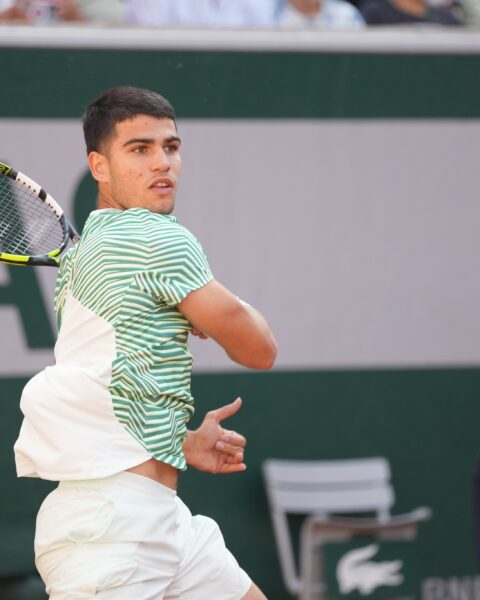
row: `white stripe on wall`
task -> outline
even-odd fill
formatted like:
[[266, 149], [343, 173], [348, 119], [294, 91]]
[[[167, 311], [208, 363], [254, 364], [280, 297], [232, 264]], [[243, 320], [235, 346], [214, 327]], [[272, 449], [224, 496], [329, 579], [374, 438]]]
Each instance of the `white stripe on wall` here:
[[[479, 365], [480, 361], [480, 279], [478, 275], [480, 250], [480, 171], [478, 167], [480, 121], [194, 121], [190, 120], [178, 123], [183, 143], [184, 174], [175, 214], [202, 242], [216, 277], [249, 302], [259, 307], [270, 320], [279, 342], [278, 368], [338, 368], [345, 367]], [[86, 164], [80, 126], [74, 121], [0, 120], [1, 139], [12, 163], [41, 182], [67, 209]], [[212, 342], [193, 342], [196, 369], [213, 370], [231, 368], [231, 364]], [[0, 306], [0, 331], [12, 337], [22, 336], [9, 311]], [[32, 370], [27, 353], [4, 366], [14, 372]], [[52, 273], [41, 272], [46, 295], [51, 294]], [[42, 151], [44, 139], [57, 140], [50, 153]], [[56, 174], [48, 166], [54, 155]]]

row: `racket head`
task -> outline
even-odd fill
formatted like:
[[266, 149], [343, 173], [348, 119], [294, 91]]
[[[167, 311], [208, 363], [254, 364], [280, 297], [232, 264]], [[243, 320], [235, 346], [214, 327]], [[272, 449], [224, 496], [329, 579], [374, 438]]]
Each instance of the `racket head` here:
[[59, 256], [70, 240], [77, 241], [79, 236], [68, 221], [60, 206], [54, 200], [41, 186], [21, 172], [4, 163], [0, 163], [0, 261], [11, 264], [24, 266], [28, 265], [59, 266], [60, 261]]

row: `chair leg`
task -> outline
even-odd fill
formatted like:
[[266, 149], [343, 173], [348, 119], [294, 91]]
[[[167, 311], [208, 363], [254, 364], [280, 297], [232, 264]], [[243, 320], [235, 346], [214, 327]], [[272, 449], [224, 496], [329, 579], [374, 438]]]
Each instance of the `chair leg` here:
[[316, 550], [321, 542], [321, 538], [318, 534], [314, 535], [313, 528], [306, 522], [302, 529], [300, 539], [300, 562], [299, 566], [300, 574], [300, 593], [299, 600], [325, 600], [324, 595], [325, 586], [321, 583], [321, 571], [317, 559]]

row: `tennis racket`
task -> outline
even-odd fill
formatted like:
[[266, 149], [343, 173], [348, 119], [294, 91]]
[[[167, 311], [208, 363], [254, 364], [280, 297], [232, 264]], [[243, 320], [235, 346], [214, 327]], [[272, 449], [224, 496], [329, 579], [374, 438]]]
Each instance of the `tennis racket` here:
[[60, 206], [54, 200], [41, 186], [19, 171], [14, 170], [11, 166], [0, 162], [0, 261], [14, 265], [51, 266], [58, 267], [60, 263], [59, 256], [71, 240], [74, 244], [80, 240], [79, 235], [69, 222]]

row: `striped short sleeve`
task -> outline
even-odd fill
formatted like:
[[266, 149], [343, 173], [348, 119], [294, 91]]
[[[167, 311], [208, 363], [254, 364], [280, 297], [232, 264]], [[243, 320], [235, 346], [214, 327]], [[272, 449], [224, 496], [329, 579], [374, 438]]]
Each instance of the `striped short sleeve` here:
[[180, 303], [189, 293], [202, 287], [213, 279], [213, 275], [210, 269], [207, 259], [199, 242], [187, 229], [175, 223], [169, 232], [164, 232], [158, 242], [150, 246], [151, 256], [148, 267], [137, 279], [138, 284], [159, 299], [160, 303], [169, 306], [174, 306]]

